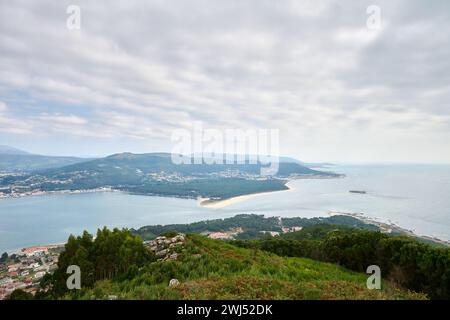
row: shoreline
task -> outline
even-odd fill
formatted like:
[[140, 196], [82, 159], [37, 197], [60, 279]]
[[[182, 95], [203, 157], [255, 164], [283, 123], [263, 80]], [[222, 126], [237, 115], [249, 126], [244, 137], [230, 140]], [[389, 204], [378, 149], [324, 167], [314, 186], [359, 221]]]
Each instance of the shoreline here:
[[[327, 216], [331, 216], [340, 215], [349, 216], [359, 220], [367, 224], [371, 224], [376, 226], [380, 228], [380, 232], [388, 234], [398, 233], [405, 236], [428, 241], [440, 245], [447, 247], [450, 247], [450, 240], [445, 240], [429, 235], [420, 235], [412, 231], [391, 222], [384, 222], [376, 220], [376, 218], [371, 218], [364, 215], [364, 213], [341, 212], [339, 211], [329, 211]], [[45, 247], [49, 247], [55, 248], [64, 246], [67, 242], [58, 242], [47, 244], [37, 244], [25, 247], [14, 249], [8, 249], [4, 251], [10, 254], [19, 253], [24, 250], [27, 249], [40, 246]], [[288, 186], [289, 189], [285, 190], [274, 191], [251, 194], [252, 195], [239, 196], [228, 199], [221, 200], [217, 202], [227, 201], [232, 199], [251, 196], [255, 196], [275, 192], [288, 191], [295, 190], [292, 186]], [[246, 200], [237, 200], [237, 202], [244, 201]]]
[[[114, 192], [135, 195], [144, 195], [154, 197], [163, 197], [183, 199], [196, 201], [195, 205], [206, 208], [215, 209], [225, 208], [236, 203], [240, 203], [259, 196], [262, 196], [276, 192], [282, 192], [293, 191], [296, 189], [293, 184], [296, 180], [311, 179], [311, 177], [307, 177], [297, 177], [293, 179], [286, 179], [287, 181], [284, 185], [287, 189], [260, 192], [241, 195], [224, 199], [213, 199], [197, 197], [183, 197], [170, 195], [148, 194], [143, 194], [109, 188], [108, 187], [92, 189], [70, 190], [51, 191], [29, 194], [25, 194], [21, 196], [5, 197], [0, 197], [0, 200], [10, 198], [20, 198], [68, 194], [105, 193]], [[363, 213], [359, 212], [350, 212], [328, 211], [328, 215], [347, 215], [358, 219], [363, 222], [372, 224], [378, 226], [382, 232], [390, 234], [400, 234], [412, 237], [450, 247], [450, 240], [444, 240], [438, 236], [430, 234], [420, 234], [416, 231], [405, 228], [387, 219], [387, 221], [380, 218], [367, 216]], [[318, 179], [328, 179], [341, 178], [342, 176], [337, 177], [314, 177]], [[21, 249], [7, 249], [6, 252], [13, 252]], [[320, 215], [327, 215], [327, 211], [324, 209]]]
[[[94, 193], [99, 193], [114, 192], [132, 195], [146, 196], [163, 197], [198, 200], [205, 203], [200, 206], [206, 206], [213, 203], [223, 202], [237, 198], [247, 198], [262, 194], [292, 190], [292, 186], [288, 186], [292, 181], [306, 179], [332, 179], [345, 177], [345, 174], [337, 174], [334, 176], [305, 175], [295, 176], [284, 180], [288, 181], [285, 185], [288, 189], [280, 190], [276, 190], [244, 194], [230, 198], [213, 200], [209, 198], [196, 197], [191, 195], [167, 194], [140, 192], [136, 192], [128, 190], [123, 190], [108, 186], [89, 189], [77, 189], [73, 190], [69, 189], [46, 191], [38, 190], [19, 193], [7, 194], [0, 192], [0, 201], [3, 199], [18, 199], [22, 198], [46, 196], [59, 195], [85, 194]], [[240, 202], [245, 200], [239, 200]]]
[[372, 224], [380, 228], [380, 231], [388, 234], [399, 233], [406, 236], [418, 239], [429, 241], [443, 246], [450, 247], [450, 240], [446, 240], [440, 239], [434, 236], [428, 235], [420, 235], [411, 230], [409, 230], [394, 223], [390, 222], [384, 222], [376, 220], [376, 218], [371, 218], [364, 215], [364, 213], [357, 213], [343, 212], [329, 211], [328, 214], [329, 216], [340, 215], [344, 215], [352, 217], [357, 219], [363, 222], [368, 224]]
[[70, 190], [66, 190], [44, 191], [39, 191], [20, 193], [11, 194], [0, 196], [0, 200], [5, 199], [16, 199], [32, 197], [48, 196], [59, 195], [85, 194], [94, 193], [118, 192], [121, 192], [109, 187], [102, 187], [100, 188], [88, 189]]
[[53, 249], [61, 247], [64, 247], [67, 242], [67, 241], [63, 242], [59, 242], [46, 244], [36, 244], [24, 247], [13, 249], [9, 249], [3, 250], [3, 252], [7, 252], [8, 254], [9, 255], [16, 254], [20, 255], [24, 250], [31, 249], [37, 247], [48, 247], [49, 249]]
[[270, 194], [278, 192], [286, 192], [293, 191], [296, 189], [292, 186], [292, 182], [296, 180], [289, 180], [285, 185], [288, 189], [261, 192], [237, 196], [225, 199], [213, 200], [209, 198], [197, 198], [199, 206], [206, 208], [220, 209], [231, 205], [237, 203], [243, 202], [255, 197], [263, 195]]

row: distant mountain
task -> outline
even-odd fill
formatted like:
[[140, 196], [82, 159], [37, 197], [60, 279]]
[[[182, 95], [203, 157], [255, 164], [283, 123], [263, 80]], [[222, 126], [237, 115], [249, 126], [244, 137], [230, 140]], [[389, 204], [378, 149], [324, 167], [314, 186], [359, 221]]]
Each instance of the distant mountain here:
[[329, 177], [337, 176], [336, 174], [314, 170], [293, 162], [280, 162], [277, 174], [271, 177], [261, 176], [261, 169], [265, 166], [260, 163], [252, 164], [174, 164], [170, 153], [150, 153], [144, 154], [121, 153], [102, 158], [80, 162], [56, 168], [52, 168], [18, 176], [0, 178], [0, 187], [10, 193], [22, 193], [38, 191], [80, 190], [102, 188], [107, 187], [118, 190], [141, 194], [173, 196], [190, 198], [205, 197], [216, 199], [228, 198], [239, 195], [287, 189], [286, 183], [288, 177], [296, 176]]
[[89, 159], [73, 157], [48, 156], [32, 154], [22, 150], [17, 149], [13, 147], [1, 145], [0, 148], [0, 172], [29, 172], [65, 166], [90, 160], [92, 159]]
[[29, 155], [31, 154], [27, 152], [16, 148], [4, 145], [0, 145], [0, 155]]
[[[128, 174], [147, 174], [163, 172], [169, 174], [177, 174], [193, 176], [211, 175], [215, 173], [232, 172], [239, 172], [246, 174], [259, 175], [264, 165], [259, 162], [255, 164], [239, 164], [235, 163], [229, 164], [174, 164], [170, 153], [148, 153], [144, 154], [122, 153], [118, 153], [107, 157], [50, 170], [49, 173], [66, 173], [78, 171], [94, 171], [100, 174], [104, 173], [110, 175], [113, 173]], [[277, 177], [285, 177], [296, 174], [301, 175], [331, 175], [328, 173], [314, 170], [293, 161], [285, 162], [280, 161]]]
[[310, 168], [317, 168], [319, 169], [332, 167], [337, 166], [333, 163], [325, 162], [320, 162], [316, 163], [304, 163], [302, 164]]
[[299, 164], [305, 166], [306, 166], [306, 163], [305, 163], [301, 161], [291, 157], [282, 156], [278, 158], [280, 162], [293, 163]]
[[[279, 162], [288, 163], [295, 163], [300, 165], [307, 166], [306, 163], [303, 162], [294, 158], [290, 157], [283, 156], [279, 156], [278, 159]], [[246, 160], [247, 161], [249, 161], [249, 159], [258, 159], [258, 155], [247, 155], [243, 156]], [[192, 157], [197, 158], [206, 158], [201, 155], [197, 154], [193, 154]], [[230, 157], [234, 157], [234, 155], [226, 154], [224, 154], [224, 159], [226, 159]]]

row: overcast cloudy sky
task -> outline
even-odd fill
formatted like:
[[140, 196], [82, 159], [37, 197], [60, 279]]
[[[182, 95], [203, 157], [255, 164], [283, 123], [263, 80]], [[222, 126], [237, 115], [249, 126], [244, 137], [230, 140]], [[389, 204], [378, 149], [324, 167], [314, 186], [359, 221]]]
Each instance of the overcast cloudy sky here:
[[[0, 143], [43, 154], [100, 155], [125, 151], [138, 152], [171, 151], [170, 137], [174, 129], [190, 127], [194, 121], [202, 121], [207, 128], [276, 128], [280, 129], [280, 153], [309, 161], [371, 161], [450, 162], [450, 2], [446, 0], [415, 1], [349, 1], [253, 0], [108, 1], [0, 0]], [[66, 27], [67, 7], [72, 4], [81, 7], [81, 30], [71, 30]], [[381, 8], [381, 28], [374, 30], [367, 28], [367, 7], [373, 3]]]

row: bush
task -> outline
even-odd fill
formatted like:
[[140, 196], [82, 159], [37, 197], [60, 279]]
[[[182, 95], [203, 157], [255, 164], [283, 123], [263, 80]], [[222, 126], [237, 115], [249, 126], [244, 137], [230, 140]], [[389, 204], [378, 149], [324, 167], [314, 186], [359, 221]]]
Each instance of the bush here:
[[[270, 239], [247, 241], [232, 241], [233, 244], [240, 247], [261, 249], [281, 256], [304, 257], [338, 264], [355, 271], [364, 272], [369, 265], [378, 265], [381, 270], [383, 277], [411, 290], [426, 293], [431, 299], [450, 299], [450, 249], [434, 247], [420, 242], [412, 238], [385, 235], [379, 232], [348, 229], [325, 232], [321, 239], [313, 240]], [[321, 234], [321, 230], [314, 230], [315, 235]]]
[[33, 299], [33, 295], [21, 289], [16, 289], [9, 295], [8, 300], [31, 300]]
[[55, 297], [61, 297], [68, 291], [66, 284], [67, 277], [69, 276], [66, 272], [68, 266], [73, 265], [79, 266], [81, 271], [81, 284], [82, 288], [89, 288], [98, 280], [117, 278], [132, 278], [136, 274], [138, 269], [148, 262], [156, 260], [155, 256], [144, 246], [140, 237], [131, 234], [127, 229], [119, 230], [117, 228], [111, 231], [105, 227], [101, 230], [97, 230], [97, 235], [94, 241], [92, 235], [85, 231], [82, 236], [76, 237], [70, 236], [59, 258], [58, 267], [52, 276], [44, 277], [40, 284], [41, 288], [48, 289], [49, 294]]
[[178, 235], [178, 232], [174, 230], [171, 230], [164, 232], [159, 235], [162, 236], [169, 238], [172, 238]]

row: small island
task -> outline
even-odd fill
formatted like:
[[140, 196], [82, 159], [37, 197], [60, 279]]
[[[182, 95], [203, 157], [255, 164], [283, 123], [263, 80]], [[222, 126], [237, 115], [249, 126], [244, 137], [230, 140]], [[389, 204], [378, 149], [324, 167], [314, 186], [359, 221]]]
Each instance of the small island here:
[[350, 193], [363, 194], [367, 194], [367, 192], [362, 190], [349, 190]]

